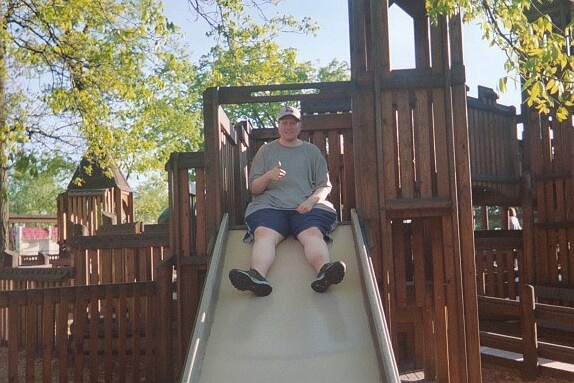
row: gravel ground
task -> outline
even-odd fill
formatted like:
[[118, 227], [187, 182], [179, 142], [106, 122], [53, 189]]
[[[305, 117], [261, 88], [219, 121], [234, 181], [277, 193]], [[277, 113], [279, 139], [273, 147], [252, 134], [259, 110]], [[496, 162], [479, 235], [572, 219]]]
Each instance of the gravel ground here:
[[520, 375], [520, 371], [488, 363], [489, 364], [483, 364], [482, 369], [483, 383], [517, 383], [521, 382], [540, 383], [572, 383], [573, 379], [559, 378], [544, 374], [540, 375], [536, 380], [523, 380]]

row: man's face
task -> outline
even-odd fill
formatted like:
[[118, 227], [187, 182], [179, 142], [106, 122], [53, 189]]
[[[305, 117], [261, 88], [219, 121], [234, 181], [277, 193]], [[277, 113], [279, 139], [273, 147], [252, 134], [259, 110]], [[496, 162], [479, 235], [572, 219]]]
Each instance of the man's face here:
[[290, 116], [286, 116], [282, 118], [278, 121], [279, 134], [282, 138], [288, 140], [293, 140], [297, 139], [301, 126], [301, 122], [294, 117]]

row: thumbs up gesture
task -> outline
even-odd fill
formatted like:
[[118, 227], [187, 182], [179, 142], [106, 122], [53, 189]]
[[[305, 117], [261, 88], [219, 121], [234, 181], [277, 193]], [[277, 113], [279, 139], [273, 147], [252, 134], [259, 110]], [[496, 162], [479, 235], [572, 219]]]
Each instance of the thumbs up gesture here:
[[280, 180], [284, 178], [286, 174], [286, 172], [282, 167], [282, 165], [280, 161], [279, 161], [276, 166], [272, 169], [271, 168], [272, 175], [272, 179], [275, 180]]

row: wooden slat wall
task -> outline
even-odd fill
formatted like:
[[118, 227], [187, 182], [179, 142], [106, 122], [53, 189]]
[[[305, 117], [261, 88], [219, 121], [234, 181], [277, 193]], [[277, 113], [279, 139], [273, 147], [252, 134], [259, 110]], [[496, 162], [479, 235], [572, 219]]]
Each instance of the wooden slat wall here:
[[[172, 256], [176, 258], [177, 272], [176, 289], [178, 298], [176, 309], [176, 353], [175, 358], [176, 368], [180, 370], [184, 360], [203, 286], [207, 265], [208, 242], [210, 234], [208, 222], [212, 218], [208, 208], [207, 189], [205, 173], [205, 158], [203, 153], [172, 153], [166, 167], [168, 174], [169, 200], [170, 217], [169, 222], [169, 248]], [[194, 197], [190, 192], [190, 178], [195, 174], [196, 193]]]
[[[170, 218], [170, 248], [177, 259], [177, 290], [179, 299], [177, 303], [178, 342], [177, 347], [177, 361], [179, 368], [183, 365], [197, 309], [199, 305], [209, 258], [223, 212], [228, 212], [234, 223], [243, 217], [240, 201], [242, 196], [241, 185], [242, 174], [237, 170], [244, 161], [245, 142], [237, 131], [242, 129], [233, 127], [218, 101], [218, 91], [214, 87], [204, 93], [205, 152], [201, 153], [173, 153], [167, 165], [170, 201]], [[189, 186], [190, 178], [195, 174], [196, 196], [191, 199]]]
[[525, 152], [525, 172], [529, 177], [529, 191], [525, 193], [524, 214], [524, 230], [531, 241], [525, 249], [525, 259], [529, 273], [524, 282], [546, 286], [574, 288], [574, 253], [571, 245], [574, 241], [574, 159], [574, 131], [571, 120], [560, 122], [549, 116], [540, 116], [531, 111], [524, 130]]
[[108, 189], [96, 190], [87, 190], [84, 192], [73, 192], [67, 191], [58, 195], [57, 201], [59, 236], [59, 242], [61, 246], [74, 235], [69, 230], [68, 223], [83, 225], [87, 228], [87, 235], [94, 235], [99, 228], [103, 224], [102, 215], [103, 211], [116, 214], [118, 223], [128, 223], [134, 221], [134, 215], [133, 196], [131, 192], [126, 192], [117, 187], [113, 187]]
[[7, 368], [0, 368], [0, 381], [13, 382], [52, 381], [74, 381], [78, 382], [111, 381], [118, 376], [120, 381], [172, 381], [175, 374], [172, 351], [171, 304], [171, 286], [172, 266], [166, 263], [157, 267], [161, 275], [156, 282], [146, 282], [22, 290], [3, 292], [0, 296], [0, 312], [6, 312], [9, 325], [9, 336], [7, 340], [8, 360], [1, 363]]
[[473, 203], [480, 206], [485, 205], [520, 206], [520, 163], [517, 132], [516, 111], [514, 107], [507, 107], [496, 104], [496, 96], [492, 90], [479, 87], [479, 94], [478, 99], [468, 98], [468, 110], [469, 140], [472, 180], [472, 186], [478, 192], [473, 194]]
[[[481, 379], [475, 273], [468, 131], [460, 25], [459, 18], [444, 19], [432, 26], [424, 16], [424, 2], [398, 1], [393, 3], [412, 16], [417, 37], [415, 69], [391, 70], [389, 66], [388, 27], [388, 3], [365, 0], [350, 2], [352, 79], [355, 85], [352, 102], [354, 144], [363, 154], [355, 159], [357, 207], [369, 234], [373, 261], [381, 284], [385, 307], [395, 348], [402, 337], [414, 337], [415, 368], [424, 368], [426, 377], [442, 382], [473, 382]], [[425, 358], [424, 352], [435, 356]]]
[[76, 270], [74, 281], [75, 285], [114, 283], [155, 280], [155, 267], [169, 255], [168, 243], [168, 233], [144, 233], [138, 234], [98, 235], [83, 237], [76, 237], [69, 241], [71, 252], [72, 265]]

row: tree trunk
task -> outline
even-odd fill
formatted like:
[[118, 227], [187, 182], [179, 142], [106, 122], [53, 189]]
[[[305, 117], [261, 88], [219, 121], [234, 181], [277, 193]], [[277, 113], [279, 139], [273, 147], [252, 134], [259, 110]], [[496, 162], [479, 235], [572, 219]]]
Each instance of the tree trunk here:
[[[0, 267], [2, 263], [2, 253], [4, 249], [8, 248], [9, 220], [8, 195], [8, 183], [7, 170], [6, 165], [4, 159], [0, 167]], [[3, 142], [0, 145], [0, 156], [6, 156], [6, 146]]]
[[[8, 148], [4, 138], [0, 142], [0, 268], [3, 263], [3, 250], [8, 247], [9, 223], [8, 178]], [[0, 130], [5, 134], [7, 119], [5, 87], [6, 83], [5, 56], [5, 42], [0, 38]], [[6, 27], [4, 14], [0, 14], [0, 26], [4, 31]]]

